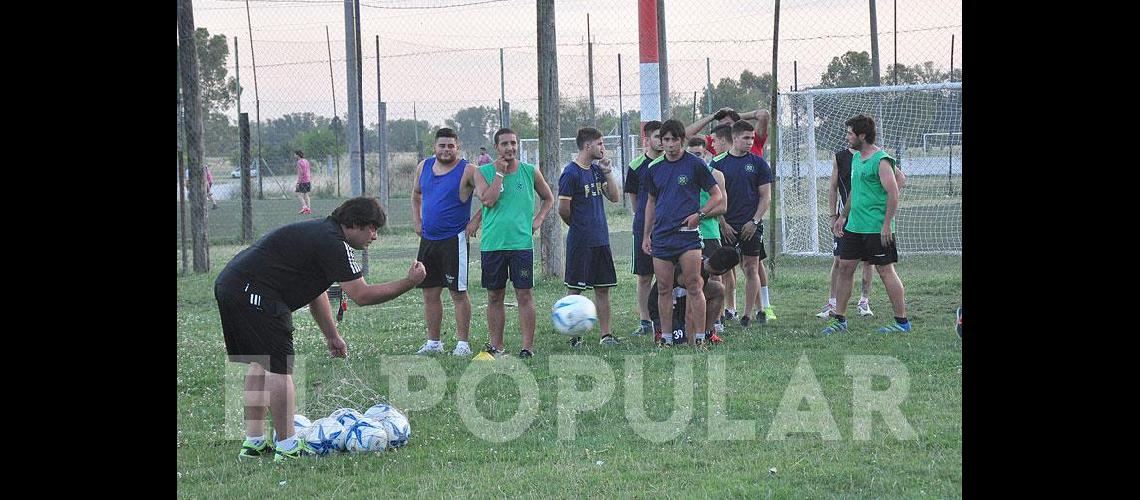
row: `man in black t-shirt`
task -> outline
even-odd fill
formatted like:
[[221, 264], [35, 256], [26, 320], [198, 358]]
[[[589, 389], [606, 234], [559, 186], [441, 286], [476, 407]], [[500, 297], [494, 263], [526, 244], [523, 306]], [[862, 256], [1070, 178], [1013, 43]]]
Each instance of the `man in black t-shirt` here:
[[[250, 364], [245, 379], [245, 416], [247, 437], [238, 458], [254, 458], [275, 450], [274, 461], [281, 461], [315, 453], [308, 445], [294, 436], [294, 387], [291, 375], [293, 365], [292, 312], [306, 305], [324, 335], [331, 357], [347, 357], [347, 346], [337, 330], [326, 291], [335, 281], [359, 305], [379, 304], [397, 297], [415, 287], [425, 276], [424, 264], [415, 260], [404, 279], [368, 286], [353, 251], [364, 249], [377, 238], [376, 231], [386, 223], [386, 216], [375, 198], [359, 197], [345, 202], [324, 219], [293, 223], [274, 230], [235, 256], [216, 278], [214, 292], [219, 311], [229, 361]], [[277, 439], [274, 447], [266, 440], [264, 418], [271, 407]], [[263, 392], [269, 392], [269, 402], [262, 397]]]

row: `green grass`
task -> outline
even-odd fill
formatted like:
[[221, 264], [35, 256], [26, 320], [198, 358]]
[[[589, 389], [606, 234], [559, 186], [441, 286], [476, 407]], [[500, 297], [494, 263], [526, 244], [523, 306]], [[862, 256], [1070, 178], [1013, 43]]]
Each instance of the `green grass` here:
[[[240, 440], [225, 435], [226, 362], [218, 315], [212, 293], [213, 278], [242, 246], [211, 247], [212, 273], [178, 277], [178, 485], [180, 497], [263, 497], [269, 494], [332, 497], [419, 496], [474, 497], [691, 497], [959, 497], [962, 493], [961, 343], [953, 331], [954, 311], [961, 297], [960, 256], [904, 256], [897, 269], [907, 288], [909, 315], [917, 330], [907, 335], [879, 336], [873, 330], [889, 319], [889, 305], [878, 277], [872, 294], [875, 319], [850, 318], [850, 332], [825, 338], [817, 334], [823, 323], [813, 315], [826, 298], [829, 259], [780, 256], [770, 287], [779, 319], [768, 326], [745, 329], [730, 323], [725, 344], [704, 355], [677, 348], [657, 353], [648, 338], [627, 336], [637, 323], [634, 279], [628, 272], [631, 237], [621, 232], [612, 235], [620, 283], [614, 293], [614, 330], [626, 342], [609, 350], [597, 345], [597, 332], [581, 351], [571, 351], [564, 337], [554, 333], [547, 315], [548, 307], [566, 292], [558, 280], [536, 282], [537, 319], [536, 356], [525, 363], [539, 385], [538, 415], [518, 439], [502, 443], [487, 442], [464, 426], [456, 401], [459, 379], [474, 362], [445, 356], [437, 358], [447, 377], [447, 393], [435, 407], [407, 412], [414, 430], [408, 447], [378, 454], [343, 454], [276, 467], [267, 459], [251, 464], [236, 461]], [[348, 404], [362, 411], [390, 393], [380, 356], [412, 354], [425, 339], [420, 293], [414, 290], [384, 305], [366, 307], [351, 306], [339, 327], [349, 346], [350, 360], [329, 359], [317, 325], [305, 310], [294, 314], [296, 353], [306, 356], [301, 413], [314, 419]], [[879, 355], [897, 359], [909, 372], [909, 392], [900, 409], [917, 435], [912, 441], [895, 439], [880, 416], [874, 416], [870, 440], [853, 439], [853, 380], [844, 373], [845, 355]], [[646, 413], [662, 421], [673, 411], [673, 384], [660, 385], [680, 355], [694, 355], [693, 417], [676, 438], [660, 444], [638, 437], [625, 415], [625, 357], [640, 357], [644, 363]], [[602, 408], [579, 415], [576, 440], [558, 441], [557, 380], [548, 367], [551, 355], [594, 357], [611, 366], [617, 388]], [[842, 439], [825, 441], [819, 434], [793, 434], [783, 441], [765, 439], [801, 355], [808, 360]], [[753, 439], [718, 442], [708, 439], [708, 359], [722, 355], [727, 365], [727, 410], [730, 420], [752, 419]], [[382, 236], [371, 249], [370, 284], [402, 277], [415, 253], [418, 240], [408, 230]], [[490, 376], [476, 387], [477, 407], [485, 418], [503, 422], [515, 414], [520, 392], [505, 376]], [[472, 347], [486, 342], [486, 292], [478, 286], [480, 275], [476, 241], [472, 246]], [[512, 356], [520, 349], [517, 309], [508, 306], [505, 341]], [[454, 346], [454, 320], [449, 299], [445, 299], [443, 338], [448, 349]], [[628, 214], [610, 219], [611, 228], [628, 228]], [[887, 384], [876, 377], [873, 387], [881, 391]], [[425, 386], [413, 378], [412, 391]], [[593, 385], [578, 381], [580, 391]]]

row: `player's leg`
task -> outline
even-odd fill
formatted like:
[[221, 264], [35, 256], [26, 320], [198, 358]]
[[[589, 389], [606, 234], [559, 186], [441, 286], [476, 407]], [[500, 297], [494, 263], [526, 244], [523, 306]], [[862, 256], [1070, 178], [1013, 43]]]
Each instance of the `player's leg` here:
[[873, 312], [870, 307], [869, 302], [869, 297], [871, 292], [873, 275], [875, 266], [867, 262], [863, 262], [862, 268], [861, 285], [861, 295], [858, 304], [858, 311], [861, 316], [873, 316]]
[[511, 280], [514, 287], [518, 304], [520, 327], [522, 331], [522, 350], [519, 357], [527, 357], [533, 353], [533, 340], [535, 329], [535, 306], [532, 292], [533, 284], [533, 250], [517, 250], [509, 252], [509, 261]]
[[705, 321], [706, 305], [703, 291], [704, 285], [700, 272], [701, 266], [701, 249], [692, 249], [682, 254], [681, 259], [682, 272], [684, 276], [687, 300], [686, 309], [686, 326], [687, 342], [691, 347], [698, 336], [702, 338], [705, 331]]
[[457, 345], [452, 354], [460, 356], [465, 356], [471, 354], [470, 348], [468, 344], [471, 314], [471, 302], [467, 292], [468, 288], [469, 244], [466, 233], [462, 232], [447, 243], [446, 266], [455, 278], [448, 286], [455, 312]]
[[594, 287], [595, 301], [598, 315], [600, 330], [600, 340], [603, 345], [613, 345], [617, 343], [617, 339], [612, 335], [611, 318], [610, 288], [617, 285], [617, 278], [610, 247], [608, 246], [595, 247], [590, 250], [589, 283]]
[[758, 271], [759, 259], [757, 256], [749, 255], [743, 255], [742, 259], [745, 281], [745, 307], [743, 315], [741, 318], [741, 326], [748, 326], [759, 298], [759, 290], [760, 280]]
[[662, 343], [666, 345], [672, 345], [672, 333], [674, 329], [673, 320], [673, 285], [674, 263], [669, 260], [653, 257], [654, 273], [658, 287], [657, 301], [662, 333]]
[[504, 302], [506, 281], [508, 277], [506, 251], [486, 251], [481, 253], [482, 275], [482, 285], [488, 292], [487, 318], [489, 343], [492, 349], [497, 352], [503, 350], [503, 332], [505, 321], [505, 309]]

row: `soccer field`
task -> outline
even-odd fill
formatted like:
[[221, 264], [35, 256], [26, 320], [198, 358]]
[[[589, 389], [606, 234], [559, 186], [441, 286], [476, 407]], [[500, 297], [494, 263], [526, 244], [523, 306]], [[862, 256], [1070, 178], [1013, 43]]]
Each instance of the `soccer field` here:
[[[638, 321], [634, 277], [628, 273], [631, 239], [628, 231], [610, 233], [620, 282], [613, 293], [614, 331], [624, 342], [616, 347], [600, 347], [596, 330], [575, 350], [550, 326], [549, 305], [567, 293], [559, 280], [536, 280], [537, 327], [534, 358], [514, 360], [521, 346], [516, 307], [507, 307], [505, 345], [513, 360], [493, 362], [538, 384], [535, 393], [502, 373], [465, 386], [460, 378], [476, 375], [490, 363], [445, 356], [424, 360], [447, 374], [442, 395], [406, 411], [413, 430], [407, 447], [373, 454], [342, 454], [274, 465], [271, 458], [239, 464], [240, 408], [225, 403], [242, 389], [227, 362], [212, 286], [215, 276], [242, 246], [212, 246], [210, 274], [177, 277], [178, 383], [178, 491], [184, 497], [263, 497], [270, 495], [337, 497], [565, 497], [569, 496], [624, 497], [960, 497], [962, 493], [962, 348], [954, 329], [954, 312], [961, 299], [961, 256], [903, 256], [897, 270], [906, 287], [913, 333], [880, 336], [874, 329], [890, 321], [890, 305], [876, 275], [872, 295], [873, 318], [858, 317], [853, 299], [848, 309], [850, 331], [825, 338], [819, 334], [824, 322], [814, 316], [827, 297], [830, 259], [780, 256], [769, 288], [778, 319], [763, 326], [728, 324], [723, 343], [706, 352], [683, 348], [656, 350], [650, 337], [630, 337]], [[314, 420], [346, 405], [361, 411], [389, 397], [393, 378], [384, 368], [406, 363], [425, 338], [421, 293], [414, 290], [388, 303], [364, 308], [351, 303], [339, 328], [349, 347], [349, 360], [330, 359], [315, 321], [305, 309], [294, 314], [298, 375], [298, 412]], [[567, 377], [555, 364], [570, 360], [614, 381], [613, 391], [599, 408], [578, 413], [573, 439], [560, 439], [567, 424], [559, 422], [559, 392], [590, 390], [601, 384], [586, 377]], [[371, 244], [370, 284], [403, 277], [419, 244], [412, 231], [398, 229]], [[859, 409], [868, 391], [854, 374], [867, 367], [894, 367], [893, 378], [871, 377], [870, 391], [906, 390], [898, 409], [913, 435], [899, 430], [897, 418], [872, 413], [868, 435]], [[479, 287], [478, 240], [471, 245], [472, 349], [487, 341], [486, 291]], [[497, 443], [491, 430], [464, 423], [473, 412], [496, 423], [510, 420], [520, 409], [536, 405], [534, 417], [513, 428], [520, 436]], [[445, 297], [442, 337], [448, 350], [454, 347], [454, 313]], [[675, 410], [692, 418], [647, 426], [629, 407], [640, 406], [652, 421], [665, 421]], [[772, 430], [789, 428], [789, 421], [811, 431], [771, 437]], [[431, 381], [412, 377], [409, 389], [430, 391]], [[628, 229], [629, 218], [611, 217], [610, 229]], [[674, 369], [692, 364], [692, 378], [674, 376]], [[474, 393], [474, 408], [456, 402]], [[737, 304], [743, 310], [743, 286], [739, 286]], [[677, 436], [655, 443], [655, 435]]]

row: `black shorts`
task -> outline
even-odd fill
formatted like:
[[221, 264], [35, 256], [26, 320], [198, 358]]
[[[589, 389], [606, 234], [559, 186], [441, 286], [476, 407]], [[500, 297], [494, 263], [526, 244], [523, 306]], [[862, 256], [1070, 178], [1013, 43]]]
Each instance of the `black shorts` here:
[[722, 246], [720, 239], [703, 239], [703, 244], [702, 255], [705, 257], [710, 257]]
[[270, 372], [280, 374], [292, 374], [294, 361], [293, 331], [292, 312], [284, 302], [268, 298], [248, 283], [237, 280], [220, 279], [215, 284], [214, 293], [218, 306], [226, 349], [230, 361], [241, 363], [257, 362]]
[[504, 289], [509, 278], [515, 289], [533, 289], [533, 250], [522, 250], [482, 251], [481, 256], [482, 277], [481, 279], [482, 287], [489, 290], [497, 290]]
[[762, 260], [766, 258], [766, 252], [763, 241], [764, 226], [762, 222], [758, 226], [752, 238], [746, 241], [739, 238], [741, 232], [744, 225], [738, 226], [732, 226], [737, 233], [738, 237], [736, 245], [742, 256], [757, 256]]
[[424, 265], [426, 272], [425, 279], [416, 287], [421, 288], [430, 288], [445, 287], [453, 291], [466, 292], [468, 285], [468, 268], [469, 242], [464, 231], [455, 236], [441, 240], [429, 240], [421, 237], [417, 258]]
[[833, 255], [837, 257], [839, 256], [839, 244], [840, 238], [838, 237], [833, 236]]
[[569, 288], [579, 290], [585, 290], [597, 287], [611, 287], [617, 285], [617, 279], [610, 245], [596, 247], [568, 249], [566, 258], [565, 273], [565, 285]]
[[700, 250], [703, 245], [699, 232], [695, 231], [679, 231], [667, 237], [665, 242], [663, 243], [656, 240], [652, 241], [652, 257], [673, 262], [677, 262], [681, 255], [692, 250]]
[[634, 242], [632, 266], [631, 270], [633, 274], [642, 276], [649, 275], [654, 275], [652, 257], [644, 252], [641, 247], [644, 239], [643, 233], [635, 228], [633, 238]]
[[311, 183], [308, 182], [304, 183], [297, 183], [296, 187], [295, 192], [300, 193], [309, 193], [311, 190]]
[[841, 260], [861, 260], [874, 265], [884, 265], [898, 262], [897, 245], [897, 239], [887, 248], [883, 247], [879, 233], [869, 234], [845, 232], [838, 244], [838, 255]]

